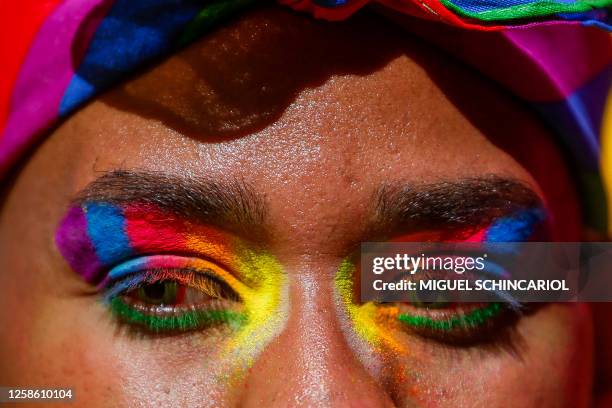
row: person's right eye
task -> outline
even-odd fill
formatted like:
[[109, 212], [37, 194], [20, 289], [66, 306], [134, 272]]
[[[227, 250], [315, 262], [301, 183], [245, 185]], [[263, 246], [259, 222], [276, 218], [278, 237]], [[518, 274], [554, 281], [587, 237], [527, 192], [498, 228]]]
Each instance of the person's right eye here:
[[240, 294], [240, 283], [227, 272], [211, 263], [200, 259], [169, 256], [159, 256], [129, 262], [112, 270], [103, 295], [111, 312], [120, 322], [154, 334], [184, 332], [204, 329], [224, 324], [235, 328], [247, 322]]

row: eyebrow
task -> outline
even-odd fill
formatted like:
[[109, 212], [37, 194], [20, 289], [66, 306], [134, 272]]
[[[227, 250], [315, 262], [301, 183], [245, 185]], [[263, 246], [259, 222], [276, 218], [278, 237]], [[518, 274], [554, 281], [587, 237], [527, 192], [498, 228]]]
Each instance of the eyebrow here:
[[409, 231], [439, 230], [476, 229], [488, 224], [498, 218], [529, 208], [545, 208], [543, 202], [532, 189], [520, 181], [493, 175], [451, 181], [445, 181], [431, 184], [411, 185], [392, 184], [382, 186], [375, 195], [375, 212], [373, 233], [387, 235]]
[[235, 179], [229, 180], [175, 176], [159, 172], [114, 170], [103, 174], [79, 193], [73, 201], [74, 205], [89, 202], [102, 202], [119, 205], [132, 203], [149, 204], [176, 215], [205, 224], [214, 225], [224, 229], [259, 236], [263, 235], [267, 211], [263, 197], [257, 194], [251, 185], [243, 181]]
[[[374, 216], [369, 229], [369, 236], [386, 236], [402, 233], [429, 230], [451, 231], [459, 229], [475, 229], [485, 225], [496, 219], [527, 208], [544, 208], [542, 201], [530, 187], [517, 180], [492, 175], [465, 179], [426, 184], [384, 184], [374, 195]], [[256, 193], [254, 187], [241, 180], [215, 180], [206, 178], [180, 177], [159, 172], [115, 170], [104, 174], [91, 183], [76, 196], [74, 203], [102, 202], [120, 205], [134, 203], [150, 204], [174, 214], [206, 224], [214, 225], [224, 229], [258, 237], [266, 235], [267, 206], [262, 196]]]

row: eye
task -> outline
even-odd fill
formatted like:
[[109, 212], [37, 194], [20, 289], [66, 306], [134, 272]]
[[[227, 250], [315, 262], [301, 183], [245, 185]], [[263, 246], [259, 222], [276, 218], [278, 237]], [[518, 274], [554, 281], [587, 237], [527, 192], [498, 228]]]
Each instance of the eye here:
[[185, 292], [191, 289], [172, 281], [165, 281], [146, 285], [137, 289], [133, 297], [137, 300], [143, 303], [155, 305], [171, 305], [180, 304]]
[[393, 314], [401, 328], [424, 337], [442, 342], [466, 345], [492, 341], [508, 328], [512, 326], [520, 316], [520, 312], [501, 302], [480, 304], [453, 304], [440, 302], [433, 304], [422, 303], [413, 304], [403, 303], [396, 306], [397, 312]]
[[[442, 291], [423, 291], [417, 290], [409, 293], [407, 301], [393, 304], [389, 306], [379, 305], [384, 310], [381, 315], [389, 317], [403, 330], [430, 339], [444, 343], [462, 345], [470, 345], [494, 341], [504, 336], [515, 324], [520, 318], [525, 306], [516, 300], [503, 293], [491, 292], [491, 296], [496, 301], [489, 303], [460, 303], [448, 296]], [[418, 280], [455, 279], [458, 275], [436, 270], [423, 270], [415, 275], [399, 273], [394, 278], [395, 282], [404, 279], [414, 281]], [[488, 259], [485, 270], [479, 271], [467, 271], [459, 276], [463, 279], [473, 280], [477, 278], [489, 276], [503, 276], [505, 270], [492, 259]]]
[[[148, 282], [143, 283], [138, 287], [126, 293], [123, 297], [125, 301], [135, 305], [174, 307], [190, 306], [189, 307], [210, 305], [216, 300], [230, 300], [236, 302], [240, 300], [236, 293], [225, 283], [214, 277], [205, 275], [201, 275], [197, 272], [188, 270], [158, 270], [147, 273]], [[156, 276], [174, 276], [174, 280], [156, 280]]]
[[242, 325], [246, 320], [241, 298], [239, 294], [240, 288], [235, 288], [237, 281], [224, 276], [223, 271], [211, 269], [205, 260], [181, 267], [163, 268], [158, 265], [151, 269], [140, 268], [114, 280], [107, 285], [105, 298], [112, 314], [122, 323], [153, 333], [185, 332], [205, 329], [221, 325], [236, 327]]
[[[469, 345], [492, 341], [501, 335], [517, 321], [520, 315], [521, 304], [515, 301], [511, 303], [502, 302], [484, 303], [459, 303], [450, 300], [440, 291], [426, 292], [415, 291], [410, 293], [411, 301], [395, 304], [393, 316], [400, 328], [423, 337], [445, 343], [461, 345]], [[441, 278], [445, 275], [439, 276], [435, 272], [427, 271], [420, 276], [426, 279]]]

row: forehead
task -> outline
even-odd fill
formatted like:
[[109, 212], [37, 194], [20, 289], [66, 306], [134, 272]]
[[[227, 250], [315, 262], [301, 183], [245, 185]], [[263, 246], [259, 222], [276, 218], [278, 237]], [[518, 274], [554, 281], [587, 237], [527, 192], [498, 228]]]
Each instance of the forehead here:
[[[320, 165], [323, 160], [349, 156], [356, 171], [393, 163], [393, 153], [409, 153], [412, 175], [435, 158], [442, 176], [452, 170], [441, 166], [450, 158], [466, 172], [492, 171], [501, 158], [504, 166], [511, 162], [490, 142], [534, 125], [532, 119], [497, 90], [456, 62], [375, 16], [366, 14], [344, 23], [322, 23], [276, 8], [256, 10], [206, 36], [202, 40], [107, 94], [83, 112], [80, 116], [95, 116], [122, 126], [122, 131], [130, 130], [132, 140], [151, 127], [168, 134], [168, 141], [178, 136], [199, 151], [239, 153], [243, 160], [263, 154], [307, 167]], [[501, 108], [510, 119], [505, 127], [488, 132], [499, 116], [494, 112]], [[481, 160], [460, 161], [455, 153], [477, 154]], [[116, 133], [110, 125], [104, 128], [104, 133]], [[144, 139], [137, 147], [153, 143]], [[257, 167], [266, 167], [260, 159]]]
[[538, 190], [537, 180], [545, 173], [542, 162], [564, 174], [561, 160], [544, 129], [526, 112], [495, 87], [465, 67], [372, 15], [364, 14], [346, 23], [322, 23], [274, 8], [254, 10], [210, 34], [193, 45], [99, 98], [65, 122], [48, 141], [68, 159], [72, 195], [94, 179], [99, 172], [120, 168], [160, 171], [173, 174], [243, 180], [255, 186], [284, 218], [307, 230], [315, 219], [339, 220], [341, 215], [365, 216], [371, 194], [385, 183], [428, 183], [492, 174], [518, 179]]

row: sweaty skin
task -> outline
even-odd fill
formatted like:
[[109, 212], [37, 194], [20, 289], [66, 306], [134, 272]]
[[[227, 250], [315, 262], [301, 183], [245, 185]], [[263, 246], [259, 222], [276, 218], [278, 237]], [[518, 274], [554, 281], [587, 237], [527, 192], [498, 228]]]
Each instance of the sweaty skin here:
[[[581, 407], [591, 402], [593, 339], [589, 310], [584, 304], [546, 305], [516, 322], [512, 343], [465, 346], [442, 344], [412, 333], [401, 336], [402, 347], [412, 351], [408, 357], [387, 352], [383, 355], [353, 343], [353, 326], [336, 295], [333, 281], [343, 260], [368, 236], [372, 218], [372, 198], [384, 184], [424, 184], [490, 175], [515, 179], [531, 187], [551, 209], [554, 240], [580, 240], [578, 205], [564, 163], [547, 130], [524, 108], [476, 74], [373, 15], [363, 13], [347, 23], [325, 24], [277, 8], [252, 10], [151, 69], [93, 101], [58, 127], [30, 157], [8, 185], [0, 215], [0, 384], [15, 386], [73, 387], [78, 407], [120, 406], [375, 406]], [[265, 234], [257, 241], [278, 263], [287, 280], [285, 307], [277, 309], [283, 323], [252, 360], [239, 370], [216, 361], [218, 349], [231, 340], [232, 333], [220, 330], [161, 336], [134, 335], [112, 318], [95, 290], [72, 271], [54, 244], [54, 231], [76, 194], [102, 174], [119, 169], [162, 173], [171, 176], [246, 182], [267, 203]], [[409, 367], [401, 381], [387, 381], [395, 366]]]

